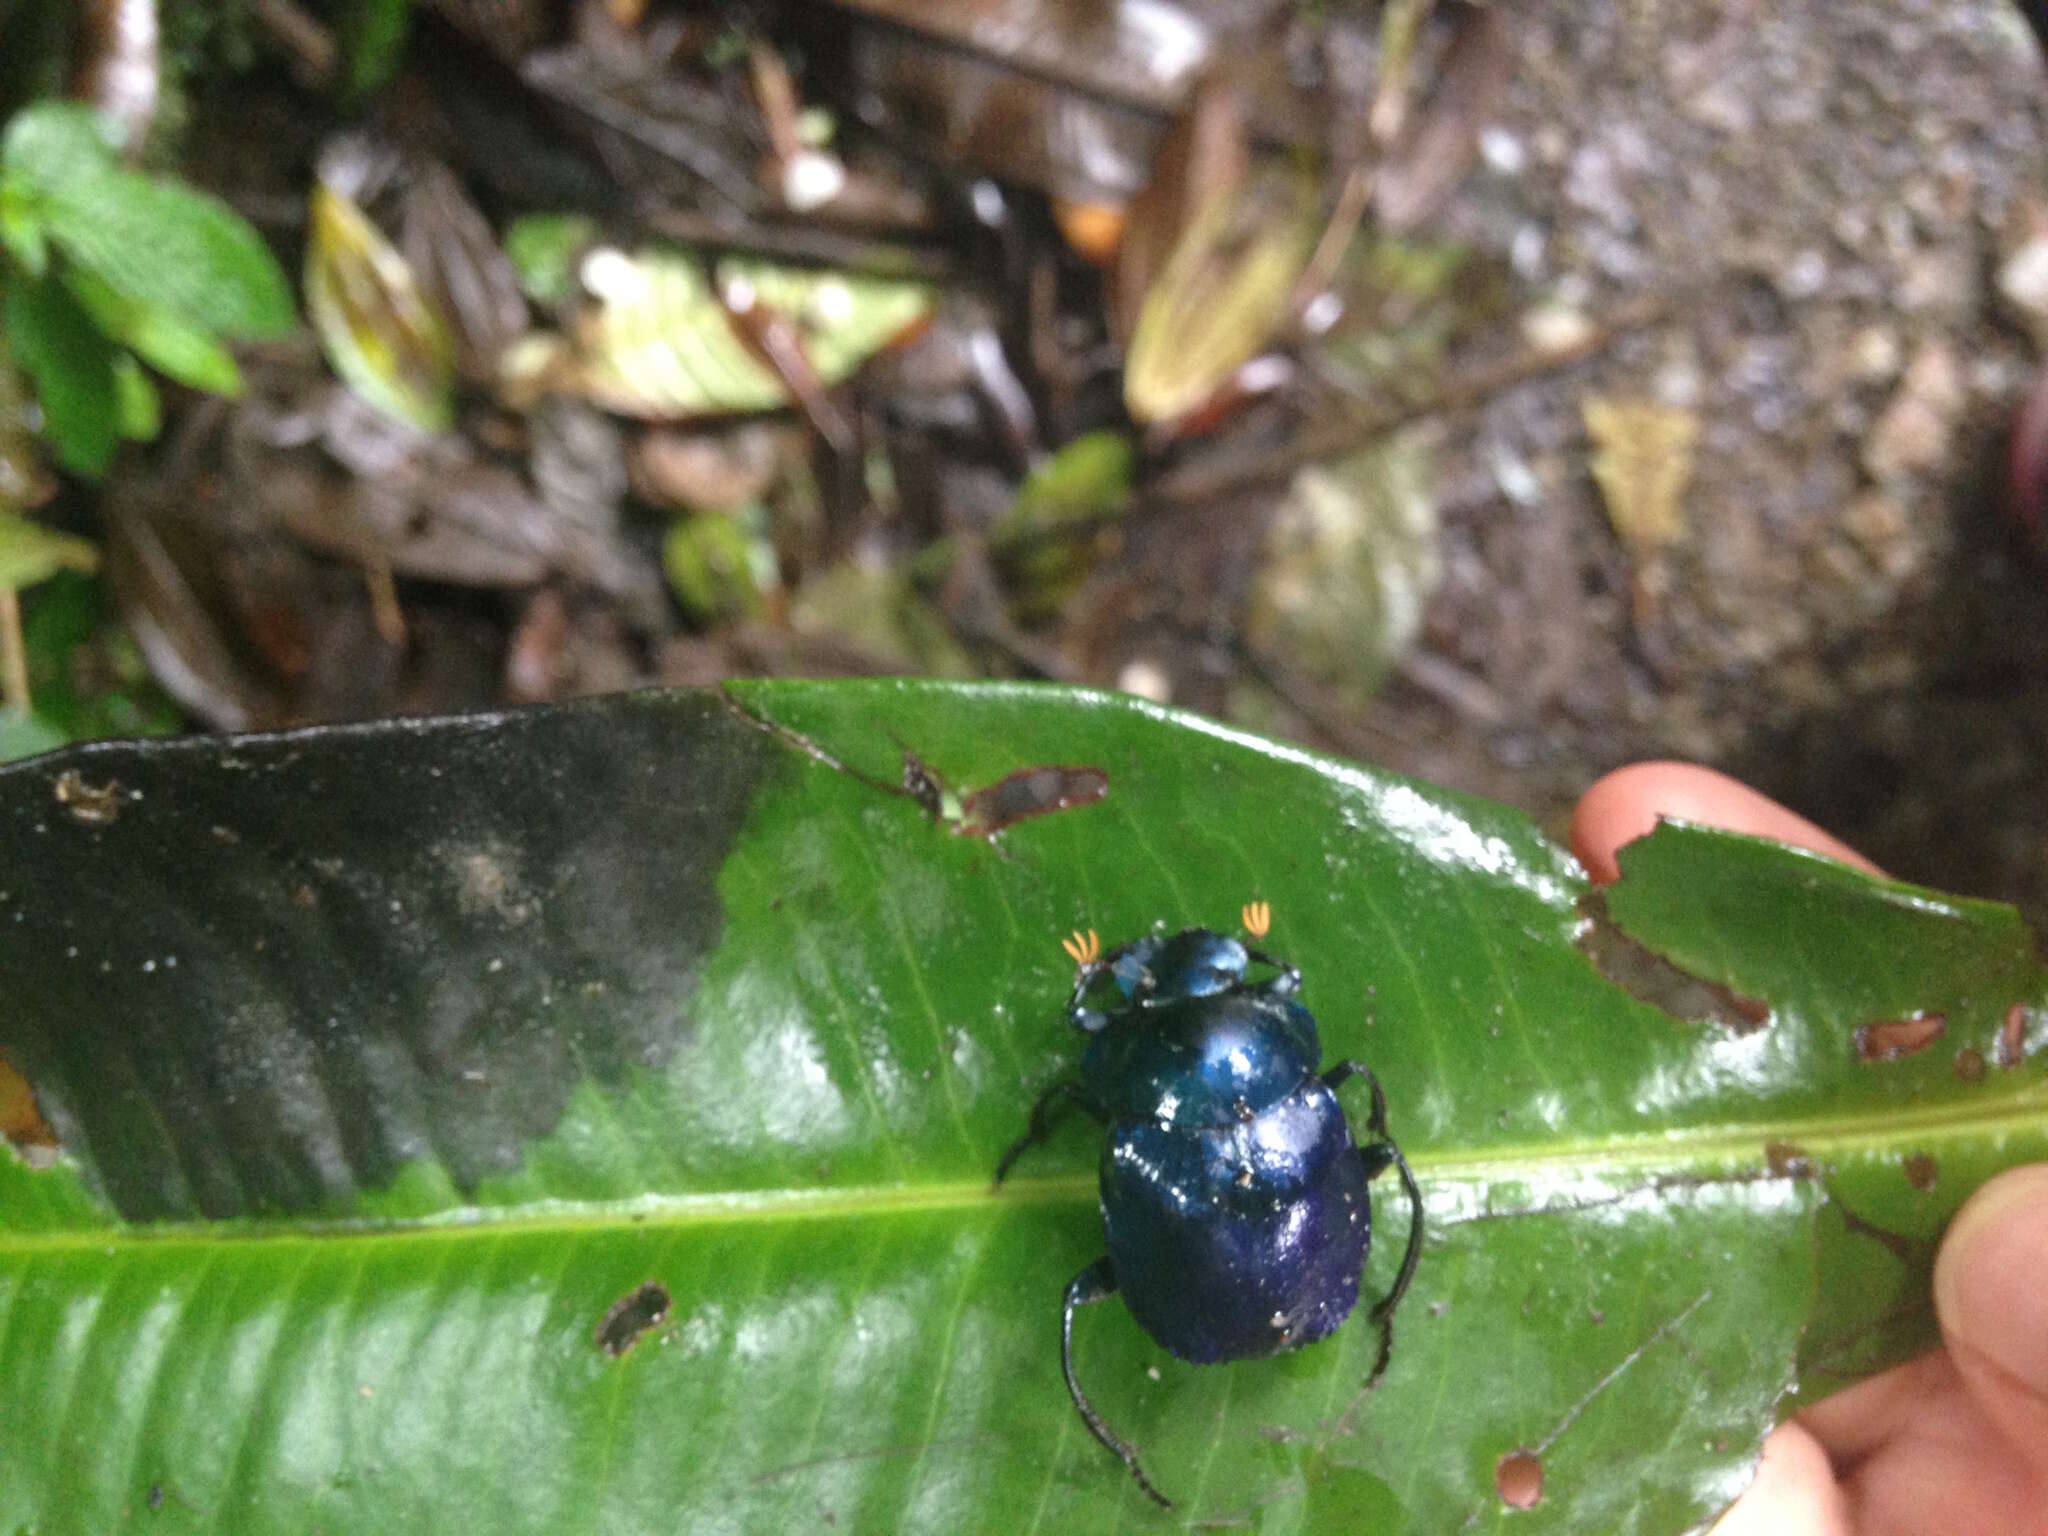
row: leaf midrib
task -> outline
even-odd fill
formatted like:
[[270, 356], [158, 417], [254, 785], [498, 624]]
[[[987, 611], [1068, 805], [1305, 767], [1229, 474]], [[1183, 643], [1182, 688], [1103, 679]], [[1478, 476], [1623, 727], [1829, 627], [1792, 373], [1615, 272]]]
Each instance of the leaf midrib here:
[[[1093, 1173], [1014, 1178], [999, 1192], [983, 1178], [906, 1185], [855, 1185], [824, 1189], [761, 1189], [729, 1194], [652, 1196], [622, 1202], [550, 1203], [501, 1208], [466, 1207], [421, 1218], [256, 1224], [252, 1222], [0, 1232], [0, 1255], [141, 1245], [151, 1248], [323, 1240], [458, 1240], [468, 1234], [659, 1230], [750, 1221], [798, 1221], [992, 1208], [999, 1205], [1085, 1204], [1096, 1199]], [[1495, 1149], [1481, 1155], [1425, 1150], [1408, 1159], [1424, 1186], [1504, 1182], [1534, 1183], [1564, 1168], [1591, 1175], [1646, 1173], [1725, 1175], [1762, 1168], [1766, 1143], [1785, 1142], [1818, 1166], [1846, 1156], [1897, 1149], [1905, 1143], [1924, 1153], [1960, 1141], [2043, 1130], [2041, 1106], [2032, 1097], [1961, 1110], [1955, 1105], [1903, 1108], [1848, 1117], [1807, 1118]]]

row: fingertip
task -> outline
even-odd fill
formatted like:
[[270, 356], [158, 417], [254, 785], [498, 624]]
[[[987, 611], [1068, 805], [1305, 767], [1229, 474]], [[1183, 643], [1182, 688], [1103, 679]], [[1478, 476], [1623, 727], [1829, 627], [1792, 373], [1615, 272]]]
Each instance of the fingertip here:
[[2048, 1271], [2048, 1164], [2004, 1171], [1975, 1192], [1952, 1220], [1937, 1257], [1933, 1280], [1934, 1299], [1943, 1334], [1967, 1374], [1974, 1364], [1989, 1366], [1993, 1375], [2037, 1399], [2048, 1412], [2048, 1290], [2040, 1281]]
[[1660, 819], [1677, 819], [1775, 839], [1809, 849], [1871, 873], [1881, 873], [1875, 865], [1819, 827], [1739, 781], [1709, 768], [1681, 762], [1654, 762], [1629, 765], [1605, 775], [1587, 790], [1574, 811], [1570, 831], [1571, 848], [1597, 884], [1619, 878], [1618, 851], [1622, 846], [1652, 831]]
[[1826, 1451], [1811, 1433], [1794, 1421], [1776, 1427], [1765, 1440], [1762, 1459], [1752, 1484], [1711, 1529], [1710, 1536], [1779, 1536], [1792, 1531], [1804, 1536], [1847, 1536], [1849, 1529], [1847, 1505]]

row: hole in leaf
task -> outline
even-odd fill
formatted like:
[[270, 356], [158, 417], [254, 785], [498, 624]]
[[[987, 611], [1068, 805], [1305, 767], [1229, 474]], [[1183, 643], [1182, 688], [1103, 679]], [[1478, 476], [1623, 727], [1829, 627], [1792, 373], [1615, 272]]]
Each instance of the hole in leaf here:
[[31, 1085], [12, 1065], [4, 1055], [0, 1053], [0, 1133], [31, 1166], [46, 1167], [52, 1160], [59, 1141], [54, 1132], [40, 1114]]
[[1879, 1021], [1859, 1026], [1854, 1036], [1857, 1055], [1864, 1062], [1884, 1062], [1897, 1060], [1924, 1050], [1945, 1034], [1948, 1023], [1944, 1014], [1929, 1012], [1896, 1019]]
[[1495, 1469], [1496, 1487], [1503, 1504], [1511, 1508], [1522, 1509], [1533, 1508], [1542, 1496], [1543, 1470], [1539, 1456], [1534, 1452], [1518, 1449], [1500, 1458]]
[[1694, 974], [1622, 932], [1609, 915], [1603, 893], [1594, 890], [1579, 900], [1579, 911], [1586, 920], [1576, 942], [1601, 975], [1637, 999], [1684, 1023], [1713, 1023], [1740, 1037], [1768, 1026], [1772, 1015], [1766, 1003]]
[[965, 819], [956, 829], [960, 834], [988, 837], [1024, 819], [1096, 803], [1106, 797], [1109, 787], [1107, 775], [1100, 767], [1047, 765], [1018, 770], [989, 786], [964, 794], [960, 803]]
[[2019, 1066], [2026, 1057], [2030, 1010], [2023, 1004], [2015, 1003], [2008, 1010], [1999, 1038], [1996, 1057], [1999, 1067], [2009, 1069]]
[[597, 1326], [593, 1335], [594, 1342], [609, 1356], [616, 1358], [624, 1355], [650, 1330], [656, 1327], [667, 1317], [672, 1305], [671, 1295], [662, 1285], [650, 1281], [643, 1284], [614, 1303]]

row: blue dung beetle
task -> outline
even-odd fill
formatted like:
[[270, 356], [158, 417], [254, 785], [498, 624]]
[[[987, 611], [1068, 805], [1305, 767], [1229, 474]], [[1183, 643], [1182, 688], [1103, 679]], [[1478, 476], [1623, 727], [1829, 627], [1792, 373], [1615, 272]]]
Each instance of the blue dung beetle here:
[[[1355, 1307], [1372, 1231], [1368, 1183], [1390, 1166], [1397, 1168], [1411, 1208], [1406, 1248], [1397, 1278], [1373, 1311], [1381, 1343], [1368, 1386], [1380, 1379], [1391, 1355], [1391, 1318], [1416, 1269], [1422, 1232], [1422, 1199], [1409, 1166], [1389, 1135], [1382, 1087], [1364, 1063], [1347, 1059], [1323, 1074], [1316, 1021], [1297, 999], [1301, 971], [1231, 937], [1202, 928], [1142, 937], [1103, 953], [1093, 931], [1063, 941], [1079, 970], [1066, 1013], [1088, 1037], [1078, 1076], [1056, 1079], [1031, 1107], [1026, 1130], [1005, 1152], [995, 1173], [999, 1185], [1023, 1152], [1046, 1137], [1055, 1111], [1072, 1105], [1108, 1124], [1100, 1162], [1100, 1201], [1108, 1252], [1074, 1277], [1065, 1290], [1061, 1327], [1061, 1361], [1069, 1394], [1087, 1427], [1159, 1505], [1173, 1507], [1142, 1470], [1134, 1450], [1111, 1431], [1080, 1389], [1073, 1366], [1072, 1329], [1075, 1309], [1120, 1293], [1137, 1322], [1169, 1353], [1195, 1364], [1268, 1356], [1319, 1340], [1336, 1329]], [[1371, 1087], [1369, 1139], [1357, 1145], [1334, 1090], [1356, 1075]], [[1255, 901], [1242, 914], [1250, 938], [1261, 941], [1271, 925], [1267, 904]], [[1274, 972], [1261, 981], [1247, 979], [1254, 962]]]

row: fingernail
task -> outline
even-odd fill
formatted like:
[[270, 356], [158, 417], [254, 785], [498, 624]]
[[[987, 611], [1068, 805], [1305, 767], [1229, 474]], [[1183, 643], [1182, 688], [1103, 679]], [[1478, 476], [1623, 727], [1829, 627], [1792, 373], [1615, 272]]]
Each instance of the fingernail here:
[[1934, 1300], [1944, 1336], [1990, 1358], [2035, 1391], [2048, 1393], [2048, 1277], [2048, 1165], [2011, 1170], [1988, 1183], [1967, 1202], [1951, 1224], [1938, 1256], [1933, 1279]]

